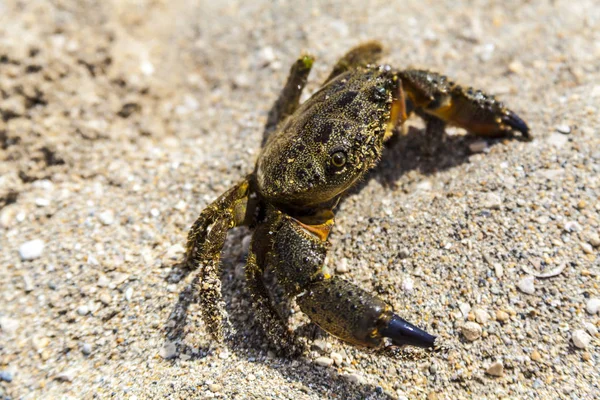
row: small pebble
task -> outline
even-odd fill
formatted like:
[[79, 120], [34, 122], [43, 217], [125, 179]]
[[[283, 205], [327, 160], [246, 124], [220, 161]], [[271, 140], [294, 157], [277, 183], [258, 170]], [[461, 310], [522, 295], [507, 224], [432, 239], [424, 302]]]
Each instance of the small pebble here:
[[113, 224], [115, 219], [114, 214], [112, 210], [107, 210], [98, 214], [98, 218], [101, 223], [106, 226]]
[[82, 305], [77, 308], [77, 312], [80, 316], [84, 316], [88, 314], [89, 312], [90, 311], [88, 306], [86, 305]]
[[408, 292], [412, 292], [414, 288], [414, 281], [412, 278], [408, 277], [404, 278], [401, 285], [403, 291]]
[[503, 376], [503, 371], [504, 367], [502, 363], [498, 361], [493, 363], [487, 368], [486, 373], [489, 375], [499, 377]]
[[321, 353], [325, 352], [327, 348], [327, 344], [325, 341], [321, 340], [315, 340], [311, 345], [311, 350], [313, 350]]
[[591, 337], [588, 333], [583, 330], [580, 329], [573, 332], [572, 337], [573, 342], [576, 347], [580, 349], [586, 349], [588, 346], [592, 338]]
[[248, 374], [246, 378], [249, 380], [247, 381], [254, 381], [256, 380], [256, 376], [254, 374], [250, 373], [251, 374]]
[[334, 352], [333, 351], [330, 355], [336, 366], [341, 366], [343, 361], [343, 357], [340, 353]]
[[587, 331], [592, 337], [596, 337], [598, 335], [598, 331], [597, 327], [593, 324], [589, 322], [585, 322], [584, 325]]
[[471, 307], [468, 303], [464, 303], [464, 302], [459, 304], [459, 308], [463, 316], [463, 318], [466, 318], [468, 315], [471, 309]]
[[476, 308], [474, 312], [476, 322], [482, 325], [486, 325], [489, 319], [489, 314], [484, 310], [480, 308]]
[[401, 259], [405, 259], [409, 257], [410, 255], [410, 251], [406, 248], [401, 248], [398, 253], [398, 257]]
[[499, 278], [502, 278], [503, 274], [503, 266], [499, 263], [495, 263], [494, 266], [494, 271], [495, 275]]
[[532, 355], [530, 357], [532, 361], [538, 362], [542, 360], [542, 357], [538, 350], [534, 350], [531, 354]]
[[336, 272], [341, 274], [346, 273], [349, 271], [348, 265], [348, 261], [346, 258], [342, 258], [339, 263], [335, 268]]
[[20, 258], [24, 261], [36, 259], [42, 255], [45, 245], [43, 241], [39, 239], [35, 239], [24, 243], [19, 247], [19, 252]]
[[13, 378], [13, 373], [7, 370], [3, 370], [1, 371], [0, 372], [0, 381], [4, 381], [9, 383], [12, 382]]
[[487, 147], [487, 142], [483, 140], [480, 140], [469, 144], [469, 148], [472, 153], [480, 153], [485, 151]]
[[500, 310], [499, 310], [497, 311], [496, 312], [496, 320], [501, 321], [499, 322], [504, 322], [508, 321], [509, 317], [509, 314], [504, 311]]
[[104, 305], [108, 305], [111, 304], [112, 300], [112, 298], [108, 293], [104, 292], [105, 293], [100, 294], [99, 299]]
[[349, 373], [351, 374], [346, 374], [345, 377], [349, 382], [353, 383], [357, 383], [362, 384], [366, 383], [366, 382], [365, 378], [360, 375], [356, 373]]
[[571, 133], [571, 128], [569, 125], [565, 124], [561, 124], [556, 126], [556, 131], [563, 134], [567, 134]]
[[586, 239], [591, 246], [596, 247], [600, 247], [600, 236], [597, 234], [592, 232], [588, 232], [585, 236], [586, 236]]
[[230, 355], [229, 352], [225, 351], [223, 351], [219, 353], [219, 358], [224, 360], [228, 359]]
[[600, 298], [589, 298], [586, 304], [586, 310], [589, 314], [593, 315], [597, 314], [600, 310]]
[[482, 332], [482, 328], [481, 327], [478, 323], [474, 322], [466, 322], [462, 327], [461, 331], [465, 338], [469, 341], [474, 341], [481, 337]]
[[535, 290], [534, 283], [534, 278], [532, 275], [528, 275], [519, 280], [517, 286], [521, 292], [528, 294], [534, 294]]
[[580, 245], [585, 254], [593, 254], [594, 251], [592, 245], [586, 242], [581, 242]]
[[61, 372], [57, 375], [56, 375], [55, 379], [62, 382], [72, 382], [76, 374], [76, 370], [69, 370]]
[[208, 387], [211, 392], [216, 393], [220, 391], [221, 390], [221, 386], [217, 384], [213, 383], [211, 384], [209, 384]]
[[485, 194], [484, 195], [481, 201], [481, 205], [483, 208], [490, 209], [500, 209], [500, 208], [502, 204], [502, 199], [498, 194], [490, 192]]
[[327, 367], [333, 365], [334, 360], [328, 357], [319, 357], [314, 360], [315, 364], [320, 366]]
[[131, 286], [127, 288], [125, 292], [125, 298], [127, 302], [131, 301], [133, 294], [133, 286], [132, 288]]
[[92, 351], [92, 345], [88, 343], [84, 343], [81, 348], [82, 353], [85, 355], [90, 355]]
[[171, 359], [176, 357], [177, 350], [176, 347], [175, 343], [171, 342], [165, 342], [165, 343], [159, 352], [160, 357], [164, 359]]

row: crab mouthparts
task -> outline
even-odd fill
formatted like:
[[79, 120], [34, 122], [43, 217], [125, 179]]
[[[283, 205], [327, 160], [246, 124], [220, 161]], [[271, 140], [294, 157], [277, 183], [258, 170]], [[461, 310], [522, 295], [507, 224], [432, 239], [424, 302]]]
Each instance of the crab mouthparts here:
[[436, 339], [436, 337], [413, 325], [394, 314], [388, 324], [386, 328], [381, 331], [382, 336], [390, 338], [393, 344], [397, 346], [410, 345], [423, 348], [428, 348], [433, 347]]

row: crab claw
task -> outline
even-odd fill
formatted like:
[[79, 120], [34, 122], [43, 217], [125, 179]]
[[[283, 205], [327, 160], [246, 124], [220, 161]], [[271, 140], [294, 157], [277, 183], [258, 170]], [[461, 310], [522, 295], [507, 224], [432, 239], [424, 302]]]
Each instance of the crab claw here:
[[397, 346], [410, 345], [423, 348], [428, 348], [433, 347], [436, 339], [436, 337], [415, 326], [401, 318], [394, 313], [386, 328], [380, 331], [383, 337], [390, 338], [393, 344]]
[[512, 111], [508, 110], [502, 118], [501, 118], [503, 123], [511, 127], [513, 130], [521, 132], [524, 138], [529, 138], [529, 128], [525, 122], [515, 113]]

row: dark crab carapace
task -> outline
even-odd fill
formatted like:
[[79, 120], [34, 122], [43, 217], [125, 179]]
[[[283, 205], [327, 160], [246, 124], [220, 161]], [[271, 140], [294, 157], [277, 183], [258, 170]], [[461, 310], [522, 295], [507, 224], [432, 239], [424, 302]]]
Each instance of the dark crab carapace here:
[[216, 340], [222, 341], [224, 315], [219, 266], [220, 254], [228, 230], [236, 226], [247, 225], [255, 228], [250, 247], [245, 272], [256, 315], [268, 337], [278, 349], [295, 354], [300, 348], [273, 303], [262, 278], [267, 267], [273, 270], [286, 295], [295, 297], [300, 309], [324, 330], [348, 342], [369, 347], [379, 347], [387, 337], [394, 345], [434, 346], [435, 337], [400, 318], [386, 303], [353, 284], [330, 274], [324, 266], [329, 234], [334, 222], [334, 209], [342, 195], [379, 161], [384, 143], [413, 112], [424, 118], [428, 126], [454, 124], [482, 136], [504, 136], [516, 131], [528, 138], [528, 128], [524, 121], [498, 101], [480, 91], [461, 87], [439, 74], [422, 70], [397, 70], [385, 65], [376, 65], [383, 49], [379, 43], [369, 42], [354, 48], [338, 62], [320, 90], [301, 105], [299, 99], [313, 62], [312, 56], [303, 56], [293, 64], [287, 83], [268, 116], [264, 142], [253, 172], [207, 207], [190, 229], [187, 245], [187, 262], [191, 269], [199, 268], [199, 293], [204, 322]]

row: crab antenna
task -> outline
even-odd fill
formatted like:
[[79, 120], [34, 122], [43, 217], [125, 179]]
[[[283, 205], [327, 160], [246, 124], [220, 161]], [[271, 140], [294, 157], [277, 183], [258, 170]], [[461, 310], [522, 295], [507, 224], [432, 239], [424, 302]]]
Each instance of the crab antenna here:
[[396, 315], [394, 313], [386, 328], [381, 331], [382, 335], [391, 339], [392, 343], [397, 346], [410, 345], [425, 348], [433, 347], [436, 339], [436, 337], [415, 326]]

